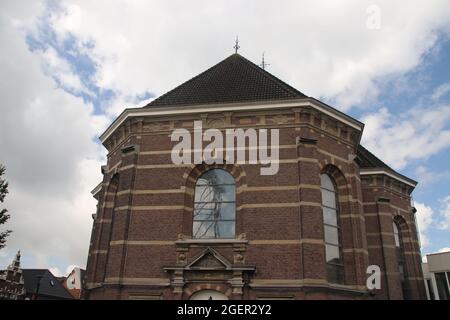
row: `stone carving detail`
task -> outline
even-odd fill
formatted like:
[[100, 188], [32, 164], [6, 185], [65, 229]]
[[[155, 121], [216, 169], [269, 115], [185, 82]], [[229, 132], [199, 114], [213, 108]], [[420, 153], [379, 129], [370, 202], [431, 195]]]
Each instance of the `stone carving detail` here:
[[246, 233], [242, 233], [238, 235], [237, 238], [239, 240], [246, 240]]
[[238, 253], [237, 252], [234, 256], [234, 263], [244, 263], [244, 256], [242, 254]]
[[186, 262], [186, 255], [184, 253], [180, 253], [178, 256], [177, 261], [177, 263], [181, 264], [185, 264]]
[[278, 124], [284, 124], [288, 122], [289, 122], [289, 118], [287, 116], [283, 115], [277, 115], [272, 118], [272, 121]]
[[180, 235], [179, 233], [177, 237], [178, 239], [179, 240], [186, 240], [191, 238], [187, 235], [180, 233]]
[[145, 128], [150, 131], [159, 131], [164, 130], [165, 127], [164, 124], [157, 122], [153, 122], [145, 126]]
[[191, 267], [192, 268], [204, 268], [225, 269], [226, 267], [225, 265], [215, 258], [212, 254], [208, 253], [207, 253], [199, 260], [194, 263]]
[[223, 128], [225, 125], [225, 121], [222, 119], [212, 119], [207, 122], [207, 127], [212, 128]]

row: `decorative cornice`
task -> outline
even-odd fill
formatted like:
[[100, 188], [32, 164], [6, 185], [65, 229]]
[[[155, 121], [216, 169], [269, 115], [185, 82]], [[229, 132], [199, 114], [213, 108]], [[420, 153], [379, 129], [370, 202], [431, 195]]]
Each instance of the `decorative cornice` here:
[[317, 100], [309, 98], [286, 101], [268, 101], [264, 103], [237, 103], [215, 104], [192, 106], [188, 108], [180, 108], [180, 106], [171, 106], [144, 108], [132, 108], [126, 109], [119, 115], [99, 138], [103, 144], [117, 128], [128, 119], [134, 117], [157, 116], [167, 116], [219, 112], [270, 110], [275, 110], [285, 108], [306, 107], [310, 107], [331, 117], [340, 121], [362, 133], [364, 127], [363, 123]]
[[385, 168], [372, 168], [368, 169], [362, 169], [360, 170], [360, 174], [361, 176], [368, 175], [385, 175], [410, 186], [414, 188], [415, 187], [417, 186], [418, 182], [400, 174], [399, 173], [384, 169]]
[[100, 182], [91, 192], [91, 193], [94, 197], [100, 192], [102, 188], [103, 182]]

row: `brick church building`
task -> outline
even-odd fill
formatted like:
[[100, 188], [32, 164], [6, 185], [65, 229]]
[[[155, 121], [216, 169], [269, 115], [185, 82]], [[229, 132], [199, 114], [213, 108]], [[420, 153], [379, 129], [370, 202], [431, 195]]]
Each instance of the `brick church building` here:
[[[141, 108], [126, 109], [99, 138], [108, 151], [107, 164], [102, 167], [103, 181], [92, 191], [99, 204], [94, 218], [83, 296], [87, 299], [419, 299], [425, 298], [419, 242], [411, 196], [417, 182], [393, 170], [360, 144], [364, 124], [324, 103], [307, 96], [236, 53]], [[173, 164], [170, 151], [179, 142], [170, 140], [173, 130], [183, 128], [193, 132], [194, 121], [201, 121], [204, 129], [279, 129], [279, 169], [276, 175], [262, 175], [260, 169], [264, 164], [222, 162]], [[378, 265], [381, 271], [381, 288], [369, 290], [366, 285], [368, 265]], [[243, 147], [247, 156], [252, 147]]]

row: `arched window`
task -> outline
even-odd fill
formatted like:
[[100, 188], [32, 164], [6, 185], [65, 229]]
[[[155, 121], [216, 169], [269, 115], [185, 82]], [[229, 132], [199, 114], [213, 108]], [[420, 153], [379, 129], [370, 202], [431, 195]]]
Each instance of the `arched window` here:
[[204, 173], [197, 181], [195, 189], [193, 223], [193, 238], [235, 238], [235, 180], [229, 173], [221, 169], [213, 169]]
[[341, 251], [340, 230], [338, 219], [336, 196], [336, 189], [334, 183], [328, 175], [322, 173], [321, 178], [321, 182], [322, 204], [324, 225], [325, 243], [327, 270], [328, 281], [332, 283], [344, 283], [344, 270]]
[[399, 224], [398, 221], [393, 221], [393, 225], [394, 237], [396, 249], [396, 253], [398, 264], [398, 269], [402, 288], [403, 296], [404, 299], [408, 299], [408, 290], [407, 288], [406, 277], [405, 260], [403, 243], [400, 231], [401, 229]]

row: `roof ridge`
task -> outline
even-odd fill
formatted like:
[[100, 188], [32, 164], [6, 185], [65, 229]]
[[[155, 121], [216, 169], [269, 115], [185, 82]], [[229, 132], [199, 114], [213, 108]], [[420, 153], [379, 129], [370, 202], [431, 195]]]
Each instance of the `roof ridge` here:
[[254, 63], [248, 59], [239, 54], [235, 54], [239, 57], [245, 62], [255, 69], [257, 70], [264, 76], [268, 79], [277, 82], [277, 84], [283, 87], [286, 91], [290, 91], [296, 94], [300, 94], [305, 96], [307, 96], [297, 89], [291, 86], [285, 82]]

